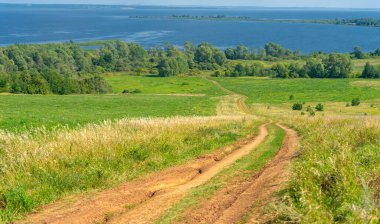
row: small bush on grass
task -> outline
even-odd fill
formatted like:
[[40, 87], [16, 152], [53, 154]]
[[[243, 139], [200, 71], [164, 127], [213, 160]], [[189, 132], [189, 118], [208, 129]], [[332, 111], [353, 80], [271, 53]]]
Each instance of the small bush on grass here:
[[293, 110], [296, 110], [301, 111], [303, 107], [303, 104], [299, 103], [295, 103], [292, 107]]
[[359, 106], [361, 103], [359, 98], [355, 98], [351, 101], [351, 105], [354, 106]]
[[323, 111], [324, 111], [324, 105], [322, 104], [318, 104], [315, 108], [316, 110], [320, 112]]

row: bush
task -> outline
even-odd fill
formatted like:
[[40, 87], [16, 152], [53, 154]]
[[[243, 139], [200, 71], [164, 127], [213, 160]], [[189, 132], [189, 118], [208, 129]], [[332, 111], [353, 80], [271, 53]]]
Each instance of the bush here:
[[351, 105], [354, 106], [359, 106], [360, 104], [361, 103], [359, 98], [355, 98], [351, 101]]
[[293, 94], [289, 96], [289, 100], [294, 100], [295, 96]]
[[303, 107], [303, 104], [301, 103], [295, 103], [292, 107], [293, 110], [296, 110], [301, 111]]
[[129, 92], [129, 90], [125, 89], [125, 91], [124, 89], [122, 93], [124, 94], [128, 94]]
[[133, 90], [131, 93], [134, 94], [142, 93], [142, 91], [138, 89]]
[[323, 104], [319, 104], [314, 108], [318, 111], [324, 111], [324, 105]]

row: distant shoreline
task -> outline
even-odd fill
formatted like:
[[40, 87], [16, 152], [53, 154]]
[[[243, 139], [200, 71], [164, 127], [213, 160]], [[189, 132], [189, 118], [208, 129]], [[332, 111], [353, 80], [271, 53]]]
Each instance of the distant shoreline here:
[[116, 7], [151, 7], [174, 8], [205, 8], [210, 9], [214, 8], [219, 9], [226, 9], [230, 8], [243, 9], [270, 10], [309, 10], [314, 11], [312, 10], [325, 11], [347, 11], [345, 10], [354, 11], [380, 11], [380, 7], [378, 8], [363, 8], [341, 7], [299, 7], [293, 6], [285, 7], [263, 6], [256, 6], [240, 5], [236, 6], [228, 5], [185, 5], [168, 5], [156, 4], [158, 5], [150, 4], [99, 4], [77, 3], [72, 3], [68, 4], [62, 3], [34, 3], [26, 2], [24, 3], [0, 3], [0, 6], [55, 6], [53, 7], [60, 6], [83, 6]]
[[380, 27], [380, 19], [370, 18], [348, 19], [271, 19], [261, 18], [241, 17], [235, 16], [237, 17], [221, 15], [215, 16], [202, 16], [180, 15], [174, 15], [172, 16], [130, 16], [129, 19], [171, 19], [176, 20], [174, 19], [181, 20], [205, 20], [212, 21], [210, 20], [221, 21], [231, 21], [254, 22], [271, 22], [294, 23], [307, 23], [318, 24], [339, 25], [359, 26], [364, 27]]

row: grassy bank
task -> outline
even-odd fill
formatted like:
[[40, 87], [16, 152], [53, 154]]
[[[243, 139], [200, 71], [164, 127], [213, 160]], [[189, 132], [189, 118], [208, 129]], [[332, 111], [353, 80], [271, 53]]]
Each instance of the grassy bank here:
[[182, 163], [244, 137], [253, 131], [257, 124], [251, 120], [240, 117], [196, 117], [192, 118], [156, 119], [122, 120], [115, 123], [105, 123], [101, 125], [91, 125], [80, 130], [69, 130], [35, 136], [4, 134], [0, 134], [0, 208], [0, 221], [10, 221], [42, 204], [46, 204], [66, 194], [102, 188], [139, 177], [150, 172], [159, 170]]
[[212, 99], [206, 96], [173, 96], [151, 95], [80, 95], [58, 96], [49, 95], [45, 96], [39, 95], [0, 95], [0, 129], [7, 130], [12, 132], [29, 130], [35, 128], [45, 127], [48, 129], [52, 129], [58, 126], [79, 127], [89, 123], [98, 123], [106, 120], [119, 119], [129, 117], [158, 117], [181, 116], [190, 116], [195, 115], [204, 116], [215, 115], [218, 100]]
[[302, 138], [301, 155], [294, 164], [292, 177], [286, 200], [282, 203], [275, 206], [275, 212], [271, 214], [269, 220], [280, 222], [300, 219], [304, 223], [378, 223], [380, 211], [380, 138], [380, 123], [378, 119], [372, 118], [336, 117], [307, 118], [297, 117], [290, 119], [290, 123], [298, 130]]

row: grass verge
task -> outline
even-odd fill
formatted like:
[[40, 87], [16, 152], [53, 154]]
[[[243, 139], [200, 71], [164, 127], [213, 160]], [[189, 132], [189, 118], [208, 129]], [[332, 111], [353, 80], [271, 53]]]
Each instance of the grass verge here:
[[62, 130], [45, 133], [42, 129], [40, 134], [31, 136], [26, 134], [18, 135], [7, 133], [0, 133], [0, 222], [10, 222], [33, 210], [40, 205], [46, 204], [59, 198], [63, 195], [78, 192], [83, 192], [93, 189], [100, 189], [112, 186], [121, 182], [137, 178], [143, 175], [185, 162], [249, 135], [258, 125], [251, 119], [243, 117], [192, 117], [194, 118], [148, 119], [121, 120], [117, 122], [106, 122], [100, 125], [90, 125], [79, 130]]
[[380, 122], [377, 118], [350, 117], [330, 116], [332, 117], [308, 118], [294, 117], [289, 121], [297, 128], [302, 138], [301, 155], [294, 165], [291, 183], [283, 203], [274, 206], [268, 222], [274, 223], [298, 220], [303, 223], [379, 223], [380, 193]]

